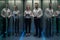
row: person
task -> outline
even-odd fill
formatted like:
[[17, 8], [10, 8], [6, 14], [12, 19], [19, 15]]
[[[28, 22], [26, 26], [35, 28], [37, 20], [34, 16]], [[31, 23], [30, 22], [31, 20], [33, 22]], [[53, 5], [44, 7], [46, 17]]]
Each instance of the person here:
[[[36, 32], [34, 36], [36, 36], [41, 37], [42, 27], [42, 23], [43, 13], [41, 8], [39, 8], [38, 3], [35, 3], [35, 8], [33, 10], [34, 20], [35, 28]], [[39, 32], [38, 33], [38, 31], [39, 31]]]
[[52, 18], [54, 13], [53, 12], [52, 4], [50, 2], [49, 4], [49, 8], [46, 8], [45, 12], [46, 22], [46, 35], [47, 37], [51, 36], [51, 24]]
[[30, 5], [28, 5], [27, 4], [26, 9], [24, 12], [24, 21], [26, 32], [26, 36], [30, 36], [31, 24], [32, 18], [31, 20], [32, 16], [32, 11], [30, 9]]
[[[10, 19], [12, 15], [11, 10], [9, 8], [9, 4], [7, 2], [5, 5], [5, 8], [2, 9], [1, 14], [1, 15], [3, 19], [3, 30], [2, 28], [3, 37], [7, 36], [6, 35], [5, 36], [6, 32], [8, 32], [8, 31], [10, 25], [9, 22], [10, 24]], [[8, 34], [9, 34], [10, 33], [8, 33]], [[6, 30], [6, 29], [7, 29], [7, 30]]]
[[14, 32], [17, 37], [19, 34], [19, 21], [20, 13], [20, 9], [19, 11], [17, 6], [14, 6], [13, 17], [14, 21], [13, 19], [14, 25], [15, 32]]
[[60, 14], [60, 4], [59, 6], [58, 4], [57, 9], [55, 13], [56, 19], [56, 33], [58, 36], [59, 30], [59, 26]]

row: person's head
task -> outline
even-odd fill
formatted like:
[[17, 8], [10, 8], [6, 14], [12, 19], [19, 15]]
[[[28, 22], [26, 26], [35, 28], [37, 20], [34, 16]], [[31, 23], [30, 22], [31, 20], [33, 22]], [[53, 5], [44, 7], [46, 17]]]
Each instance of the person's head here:
[[51, 10], [52, 6], [52, 3], [49, 3], [49, 7]]
[[26, 8], [26, 10], [30, 10], [30, 5], [27, 5]]
[[6, 9], [10, 8], [9, 7], [9, 4], [7, 2], [5, 5]]
[[14, 9], [15, 11], [19, 9], [18, 8], [15, 4]]
[[38, 6], [38, 3], [35, 3], [35, 7], [37, 10]]
[[60, 5], [57, 6], [58, 10], [60, 10]]

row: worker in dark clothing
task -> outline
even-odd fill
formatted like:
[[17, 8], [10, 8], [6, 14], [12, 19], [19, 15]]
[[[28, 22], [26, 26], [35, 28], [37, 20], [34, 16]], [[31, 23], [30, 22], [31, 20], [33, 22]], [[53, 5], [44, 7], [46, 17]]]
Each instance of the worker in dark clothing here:
[[39, 8], [38, 3], [35, 3], [35, 7], [33, 11], [34, 19], [35, 28], [36, 32], [34, 36], [36, 36], [41, 37], [42, 27], [42, 19], [43, 15], [42, 10], [43, 9]]

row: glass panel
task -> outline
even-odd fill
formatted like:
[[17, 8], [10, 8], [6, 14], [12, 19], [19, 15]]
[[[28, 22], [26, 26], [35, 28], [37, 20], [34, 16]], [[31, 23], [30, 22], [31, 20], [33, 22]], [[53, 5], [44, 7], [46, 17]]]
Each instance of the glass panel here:
[[[54, 12], [57, 11], [57, 6], [58, 6], [58, 3], [57, 0], [52, 0], [52, 5], [53, 5]], [[56, 23], [57, 21], [56, 21], [56, 17], [54, 17], [54, 19], [53, 19], [53, 24], [54, 26], [53, 27], [54, 27], [53, 30], [55, 34], [57, 32], [57, 26], [56, 25], [57, 23]], [[60, 27], [60, 25], [59, 24], [58, 25]], [[60, 22], [59, 23], [60, 23]]]
[[[19, 14], [20, 14], [19, 20], [18, 18], [19, 22], [17, 23], [17, 21], [16, 20], [14, 21], [14, 15], [11, 20], [13, 20], [13, 22], [11, 22], [12, 23], [12, 27], [13, 29], [12, 29], [13, 32], [15, 37], [17, 37], [15, 35], [18, 35], [15, 32], [18, 32], [17, 30], [19, 30], [19, 32], [21, 32], [19, 33], [20, 36], [20, 33], [23, 31], [23, 1], [22, 0], [15, 0], [16, 1], [12, 0], [12, 1], [9, 0], [8, 2], [9, 3], [10, 8], [13, 14], [15, 4], [18, 8], [19, 11], [21, 12]], [[16, 27], [17, 24], [20, 24]], [[17, 29], [17, 27], [20, 29]], [[17, 23], [17, 24], [16, 24]], [[11, 30], [11, 29], [10, 29]], [[12, 36], [13, 36], [13, 35]]]
[[[11, 34], [14, 34], [15, 30], [14, 29], [14, 24], [13, 17], [12, 15], [9, 19], [9, 21], [8, 19], [8, 17], [7, 20], [8, 20], [7, 23], [8, 21], [9, 22], [8, 26], [9, 25], [8, 31], [9, 33], [8, 32], [9, 38], [11, 36], [10, 40], [11, 40], [12, 36], [15, 36]], [[13, 16], [14, 4], [14, 0], [8, 0], [9, 6], [9, 8]]]
[[3, 24], [4, 24], [3, 21], [3, 17], [1, 16], [1, 12], [5, 5], [5, 1], [0, 0], [0, 40], [3, 40], [3, 34], [4, 36], [3, 29], [4, 31], [3, 27], [4, 29]]
[[12, 1], [8, 0], [10, 1], [8, 1], [10, 9], [13, 10], [14, 4], [14, 0]]
[[21, 13], [19, 20], [19, 28], [20, 34], [23, 30], [23, 1], [19, 1], [19, 0], [18, 1], [16, 0], [16, 4], [19, 10], [20, 10], [20, 15]]
[[55, 11], [57, 8], [57, 3], [58, 5], [57, 0], [52, 0], [52, 4]]
[[48, 7], [49, 7], [50, 0], [43, 0], [43, 9], [47, 8]]

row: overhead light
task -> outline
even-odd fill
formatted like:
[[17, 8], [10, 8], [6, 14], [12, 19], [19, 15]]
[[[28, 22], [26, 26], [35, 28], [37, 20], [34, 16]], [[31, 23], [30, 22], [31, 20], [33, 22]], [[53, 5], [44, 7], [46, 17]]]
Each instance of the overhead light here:
[[16, 0], [16, 3], [21, 3], [23, 1], [18, 1]]
[[14, 1], [7, 1], [10, 3], [14, 4]]
[[43, 0], [43, 3], [50, 3], [50, 0]]
[[52, 3], [57, 3], [57, 0], [52, 0]]
[[39, 1], [34, 1], [34, 3], [39, 3]]

